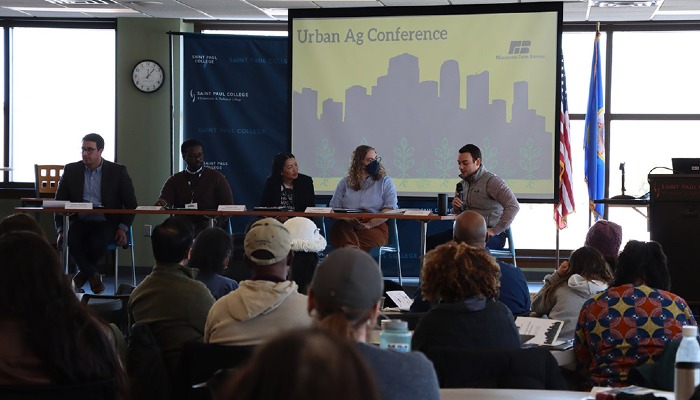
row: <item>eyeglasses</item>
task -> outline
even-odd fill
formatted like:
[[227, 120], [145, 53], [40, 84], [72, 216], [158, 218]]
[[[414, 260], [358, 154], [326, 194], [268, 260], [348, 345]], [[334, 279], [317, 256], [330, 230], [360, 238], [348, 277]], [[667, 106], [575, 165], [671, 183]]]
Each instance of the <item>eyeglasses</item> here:
[[373, 159], [367, 159], [364, 161], [368, 164], [372, 162], [372, 161], [376, 161], [376, 162], [380, 163], [382, 159], [381, 157], [377, 157]]
[[186, 158], [203, 158], [204, 154], [205, 153], [201, 152], [199, 153], [187, 153], [185, 154]]
[[85, 153], [90, 154], [98, 150], [96, 148], [88, 147], [89, 148], [82, 147], [81, 149], [81, 153]]

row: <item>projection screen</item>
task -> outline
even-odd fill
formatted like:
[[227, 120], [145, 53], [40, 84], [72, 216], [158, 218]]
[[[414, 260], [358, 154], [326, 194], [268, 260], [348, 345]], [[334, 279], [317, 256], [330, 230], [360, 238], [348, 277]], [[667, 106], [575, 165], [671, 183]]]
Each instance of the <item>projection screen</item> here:
[[356, 145], [367, 144], [374, 147], [402, 196], [433, 196], [437, 193], [453, 193], [459, 174], [456, 162], [459, 148], [472, 142], [482, 149], [482, 162], [486, 169], [502, 177], [522, 202], [555, 202], [558, 198], [558, 177], [560, 77], [562, 3], [529, 3], [492, 6], [389, 7], [289, 10], [289, 29], [291, 64], [291, 147], [300, 165], [300, 172], [313, 176], [317, 193], [332, 193], [340, 179], [347, 174], [351, 154]]

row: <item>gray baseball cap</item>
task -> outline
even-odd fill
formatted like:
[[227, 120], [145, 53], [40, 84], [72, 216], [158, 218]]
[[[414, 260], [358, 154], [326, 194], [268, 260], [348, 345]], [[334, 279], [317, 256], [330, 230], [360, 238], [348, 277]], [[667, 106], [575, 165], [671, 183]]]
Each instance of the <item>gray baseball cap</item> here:
[[383, 276], [376, 261], [367, 253], [355, 248], [342, 248], [333, 251], [317, 266], [311, 285], [311, 289], [316, 297], [320, 300], [343, 306], [361, 309], [370, 308], [378, 302], [383, 293]]

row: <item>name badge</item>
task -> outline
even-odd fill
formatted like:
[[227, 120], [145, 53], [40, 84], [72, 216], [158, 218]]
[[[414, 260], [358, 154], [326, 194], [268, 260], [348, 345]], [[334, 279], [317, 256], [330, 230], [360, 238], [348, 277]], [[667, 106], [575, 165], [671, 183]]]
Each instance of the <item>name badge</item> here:
[[332, 212], [332, 208], [330, 207], [307, 207], [305, 210], [306, 213], [330, 213]]
[[89, 203], [81, 202], [70, 202], [65, 204], [65, 209], [93, 209], [93, 204], [88, 202]]
[[163, 208], [162, 206], [144, 205], [142, 206], [138, 206], [137, 205], [136, 210], [154, 210], [152, 211], [158, 210], [162, 210]]
[[220, 205], [219, 204], [217, 212], [218, 211], [239, 212], [246, 211], [246, 206], [244, 205]]
[[427, 216], [431, 214], [431, 211], [429, 210], [413, 209], [407, 209], [404, 214], [405, 215], [423, 216]]

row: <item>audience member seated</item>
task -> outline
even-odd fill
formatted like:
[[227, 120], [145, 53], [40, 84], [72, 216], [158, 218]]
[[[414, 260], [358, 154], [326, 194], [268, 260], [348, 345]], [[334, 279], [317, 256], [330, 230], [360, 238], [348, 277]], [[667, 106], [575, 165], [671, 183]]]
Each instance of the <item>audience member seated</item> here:
[[280, 207], [285, 210], [292, 211], [304, 211], [308, 207], [313, 207], [315, 204], [315, 194], [313, 181], [311, 177], [299, 173], [299, 166], [293, 154], [289, 153], [278, 153], [273, 158], [271, 172], [266, 181], [260, 203], [261, 206], [270, 207]]
[[196, 271], [185, 266], [194, 237], [194, 228], [189, 220], [175, 216], [167, 219], [153, 230], [151, 241], [155, 264], [151, 273], [132, 292], [128, 305], [129, 312], [133, 322], [148, 325], [156, 341], [162, 350], [169, 376], [172, 377], [178, 362], [183, 343], [189, 341], [202, 340], [207, 314], [215, 300], [207, 287], [201, 282], [194, 279]]
[[367, 365], [355, 347], [349, 342], [320, 329], [302, 329], [289, 332], [276, 337], [257, 351], [248, 366], [225, 384], [217, 398], [221, 400], [359, 400], [379, 400], [376, 384]]
[[187, 266], [198, 270], [196, 277], [197, 280], [205, 284], [216, 300], [239, 287], [235, 280], [222, 275], [228, 265], [233, 252], [233, 247], [231, 236], [219, 227], [204, 229], [195, 239]]
[[534, 298], [532, 304], [532, 309], [536, 316], [547, 316], [552, 319], [565, 321], [559, 337], [563, 340], [573, 339], [577, 321], [583, 303], [593, 295], [608, 288], [608, 284], [612, 279], [612, 273], [607, 263], [600, 252], [593, 247], [585, 246], [573, 252], [568, 261], [563, 261], [554, 273], [545, 276], [543, 286]]
[[[524, 275], [518, 267], [499, 260], [495, 260], [500, 269], [500, 288], [498, 300], [507, 306], [514, 316], [529, 315], [531, 304], [529, 289]], [[458, 243], [465, 243], [476, 248], [484, 248], [488, 239], [488, 230], [486, 222], [482, 215], [472, 210], [465, 210], [456, 218], [453, 231], [454, 241]], [[414, 312], [425, 312], [430, 308], [430, 303], [421, 298], [422, 290], [420, 286], [414, 296], [414, 302], [410, 310]]]
[[667, 291], [671, 284], [665, 255], [660, 244], [656, 242], [641, 242], [632, 240], [628, 242], [619, 257], [610, 288], [595, 295], [584, 303], [579, 316], [574, 344], [576, 359], [576, 369], [582, 374], [586, 387], [599, 386], [624, 386], [628, 384], [628, 372], [631, 368], [658, 361], [667, 343], [673, 340], [680, 340], [682, 336], [682, 326], [697, 324], [685, 300]]
[[446, 346], [467, 349], [516, 349], [521, 347], [520, 337], [511, 312], [502, 302], [498, 301], [499, 289], [499, 267], [486, 248], [476, 248], [463, 243], [450, 242], [439, 246], [426, 254], [421, 272], [421, 281], [424, 298], [429, 301], [438, 301], [419, 322], [413, 334], [412, 349], [423, 351], [433, 346]]
[[[360, 145], [353, 152], [347, 176], [340, 180], [328, 205], [333, 208], [342, 208], [359, 209], [373, 213], [378, 213], [398, 208], [396, 188], [392, 180], [387, 174], [374, 148], [366, 145]], [[337, 219], [330, 230], [329, 239], [334, 248], [349, 247], [357, 247], [367, 252], [374, 247], [382, 246], [388, 244], [388, 226], [385, 218], [376, 218], [368, 220], [353, 219]]]
[[466, 349], [434, 345], [425, 351], [426, 355], [434, 364], [441, 388], [488, 388], [554, 390], [564, 390], [568, 389], [566, 381], [554, 357], [548, 349], [538, 347], [521, 349]]
[[301, 217], [297, 217], [286, 220], [284, 224], [290, 232], [292, 240], [291, 247], [294, 252], [293, 262], [291, 268], [291, 277], [297, 284], [299, 293], [307, 294], [307, 290], [319, 261], [319, 253], [325, 249], [327, 244], [325, 239], [314, 222], [307, 218]]
[[309, 290], [308, 311], [316, 319], [317, 325], [344, 339], [356, 341], [376, 380], [383, 400], [404, 400], [409, 399], [436, 400], [440, 398], [437, 379], [432, 365], [422, 353], [415, 352], [403, 353], [382, 349], [366, 343], [370, 328], [375, 327], [380, 305], [380, 299], [383, 293], [383, 278], [376, 261], [366, 253], [358, 249], [344, 248], [333, 251], [319, 264]]
[[37, 221], [28, 214], [22, 213], [15, 214], [11, 214], [7, 216], [0, 221], [0, 235], [10, 232], [23, 231], [28, 231], [33, 232], [46, 239], [45, 233]]
[[622, 241], [622, 227], [614, 222], [603, 220], [599, 220], [590, 227], [587, 233], [584, 245], [592, 247], [598, 250], [603, 256], [612, 270], [614, 271]]
[[207, 316], [204, 342], [228, 345], [257, 345], [284, 331], [296, 328], [311, 326], [311, 319], [306, 312], [307, 297], [297, 292], [297, 284], [287, 279], [293, 259], [291, 248], [291, 235], [282, 223], [271, 217], [255, 221], [246, 235], [244, 243], [245, 256], [252, 269], [252, 276], [250, 280], [242, 281], [238, 289], [217, 300]]
[[55, 250], [46, 239], [32, 232], [21, 231], [3, 234], [0, 238], [0, 270], [2, 274], [0, 281], [0, 370], [0, 385], [75, 385], [114, 380], [113, 400], [126, 398], [127, 387], [126, 378], [114, 347], [114, 340], [107, 325], [101, 322], [80, 303], [62, 269], [62, 265]]

